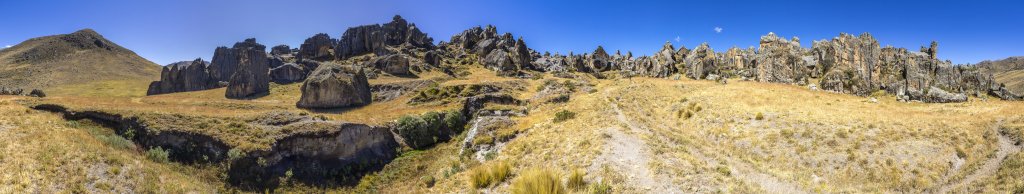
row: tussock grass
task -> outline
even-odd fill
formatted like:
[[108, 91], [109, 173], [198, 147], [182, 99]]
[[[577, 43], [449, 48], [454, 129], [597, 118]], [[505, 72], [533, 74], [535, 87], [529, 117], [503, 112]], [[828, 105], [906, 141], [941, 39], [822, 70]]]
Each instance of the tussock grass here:
[[503, 181], [508, 178], [511, 173], [511, 165], [506, 162], [501, 161], [482, 166], [472, 169], [469, 173], [470, 178], [469, 185], [475, 188], [483, 188], [492, 186]]
[[567, 181], [566, 182], [566, 187], [574, 191], [578, 191], [586, 188], [587, 184], [584, 180], [585, 172], [581, 170], [577, 169], [578, 170], [573, 170], [568, 177]]
[[558, 174], [549, 170], [541, 169], [531, 169], [524, 172], [515, 179], [512, 183], [510, 189], [512, 194], [562, 194], [567, 193], [565, 187], [561, 184], [560, 177]]

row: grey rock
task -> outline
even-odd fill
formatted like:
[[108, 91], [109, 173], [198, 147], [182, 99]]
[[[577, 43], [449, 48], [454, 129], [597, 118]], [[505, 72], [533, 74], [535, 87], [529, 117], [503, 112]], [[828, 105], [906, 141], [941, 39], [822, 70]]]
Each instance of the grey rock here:
[[307, 75], [307, 71], [303, 69], [303, 67], [293, 63], [287, 63], [287, 64], [274, 68], [270, 70], [270, 76], [272, 81], [279, 84], [285, 84], [297, 82], [304, 80], [306, 75]]
[[319, 61], [328, 61], [336, 59], [333, 53], [337, 41], [330, 38], [328, 34], [321, 33], [313, 36], [305, 40], [303, 44], [301, 45], [297, 56], [299, 60], [303, 59], [307, 59]]
[[301, 88], [302, 93], [300, 99], [296, 105], [300, 108], [338, 108], [370, 104], [372, 100], [370, 88], [365, 74], [360, 69], [354, 70], [335, 64], [324, 64], [315, 70], [304, 82]]
[[147, 91], [147, 95], [153, 95], [180, 92], [196, 91], [210, 89], [219, 87], [218, 81], [213, 78], [209, 71], [209, 63], [200, 59], [196, 59], [192, 61], [185, 61], [173, 63], [163, 67], [161, 74], [161, 80], [152, 82]]
[[269, 71], [269, 66], [266, 54], [263, 50], [246, 49], [241, 51], [239, 68], [230, 78], [225, 95], [226, 98], [237, 99], [253, 98], [261, 95], [265, 95], [269, 93], [269, 84], [270, 80]]

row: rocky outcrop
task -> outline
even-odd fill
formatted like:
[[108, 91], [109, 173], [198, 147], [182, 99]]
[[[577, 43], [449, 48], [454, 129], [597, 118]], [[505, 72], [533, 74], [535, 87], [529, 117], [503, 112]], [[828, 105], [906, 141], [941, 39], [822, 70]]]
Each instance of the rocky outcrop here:
[[[876, 69], [879, 66], [881, 51], [879, 44], [870, 34], [865, 33], [857, 37], [845, 33], [829, 41], [815, 41], [812, 52], [817, 60], [824, 77], [820, 86], [825, 90], [847, 93], [858, 95], [867, 95], [879, 89], [879, 85], [877, 85], [879, 78]], [[832, 80], [827, 83], [824, 82], [827, 80]]]
[[498, 35], [496, 27], [489, 25], [486, 28], [476, 27], [466, 30], [452, 37], [449, 45], [453, 45], [456, 51], [469, 54], [475, 54], [478, 58], [479, 62], [486, 68], [494, 70], [501, 76], [518, 76], [523, 69], [532, 69], [537, 70], [541, 68], [533, 67], [534, 58], [531, 51], [522, 38], [516, 39], [509, 33]]
[[0, 95], [16, 95], [20, 96], [41, 97], [45, 97], [46, 95], [42, 90], [38, 89], [32, 89], [30, 90], [18, 88], [6, 87], [0, 86]]
[[732, 47], [723, 53], [717, 53], [719, 69], [723, 77], [738, 77], [747, 80], [752, 80], [755, 76], [756, 69], [755, 59], [756, 53], [754, 48], [742, 49], [736, 47]]
[[180, 92], [196, 91], [210, 89], [220, 87], [217, 80], [212, 77], [209, 70], [209, 63], [198, 58], [193, 61], [185, 61], [173, 63], [163, 67], [161, 74], [161, 80], [152, 82], [147, 91], [147, 95], [153, 95]]
[[366, 62], [363, 66], [369, 67], [373, 67], [382, 71], [389, 74], [399, 76], [412, 76], [413, 74], [410, 69], [413, 66], [423, 66], [421, 65], [415, 64], [419, 61], [405, 54], [392, 54], [374, 58], [371, 60]]
[[398, 46], [404, 44], [417, 48], [424, 48], [428, 49], [433, 47], [433, 39], [422, 32], [413, 24], [409, 23], [400, 16], [396, 15], [391, 22], [380, 25], [376, 24], [372, 25], [366, 25], [347, 29], [341, 37], [335, 49], [335, 54], [338, 59], [347, 59], [354, 56], [371, 53], [376, 53], [381, 54], [386, 52], [386, 47], [391, 46]]
[[591, 68], [595, 71], [599, 72], [608, 71], [613, 69], [613, 62], [611, 56], [606, 52], [602, 46], [598, 46], [590, 56], [588, 62]]
[[295, 131], [299, 132], [277, 140], [273, 147], [268, 151], [258, 151], [238, 160], [233, 161], [227, 173], [229, 183], [246, 188], [275, 188], [281, 184], [279, 177], [289, 176], [294, 180], [313, 185], [327, 186], [339, 184], [351, 184], [358, 180], [364, 173], [378, 170], [397, 156], [396, 149], [399, 145], [392, 134], [387, 128], [373, 127], [361, 124], [326, 121], [306, 121], [286, 125], [279, 130]]
[[242, 58], [241, 53], [246, 50], [256, 50], [260, 52], [265, 52], [265, 46], [260, 44], [252, 37], [241, 42], [235, 43], [232, 48], [224, 47], [219, 47], [215, 50], [213, 58], [210, 65], [209, 71], [214, 80], [227, 82], [232, 76], [239, 68]]
[[311, 73], [301, 87], [301, 97], [296, 106], [302, 108], [338, 108], [365, 105], [372, 102], [371, 93], [366, 76], [361, 69], [354, 70], [335, 64], [324, 64]]
[[319, 61], [328, 61], [336, 59], [334, 53], [333, 55], [337, 40], [331, 39], [329, 35], [324, 33], [321, 33], [309, 38], [305, 40], [303, 44], [301, 45], [297, 56], [299, 60], [306, 59], [314, 60]]
[[279, 45], [271, 48], [271, 55], [292, 55], [290, 47], [287, 45]]
[[225, 97], [233, 99], [242, 99], [256, 97], [268, 94], [270, 78], [269, 71], [269, 66], [266, 54], [263, 50], [249, 49], [243, 49], [240, 54], [240, 62], [238, 70], [233, 74], [229, 80]]
[[702, 43], [687, 54], [685, 59], [683, 60], [685, 64], [685, 75], [690, 78], [695, 79], [704, 79], [711, 75], [715, 75], [719, 74], [717, 61], [717, 57], [713, 49], [711, 49], [707, 43]]
[[287, 63], [287, 64], [274, 68], [270, 70], [270, 77], [273, 82], [280, 84], [286, 84], [290, 83], [299, 82], [305, 79], [307, 72], [304, 68], [296, 64], [292, 63]]
[[801, 83], [806, 83], [807, 77], [809, 73], [803, 58], [804, 49], [800, 47], [799, 38], [793, 37], [791, 41], [777, 36], [773, 33], [769, 34], [761, 37], [759, 47], [756, 56], [756, 80], [762, 82], [788, 83], [792, 84]]

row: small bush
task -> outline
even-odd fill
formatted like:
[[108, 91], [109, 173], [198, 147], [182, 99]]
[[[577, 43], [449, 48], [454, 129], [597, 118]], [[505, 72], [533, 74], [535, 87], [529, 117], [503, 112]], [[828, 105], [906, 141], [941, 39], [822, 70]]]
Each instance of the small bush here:
[[428, 125], [425, 120], [417, 116], [405, 115], [398, 119], [397, 126], [397, 133], [405, 140], [406, 144], [413, 148], [421, 148], [433, 144], [435, 139], [433, 131], [428, 130]]
[[113, 147], [119, 149], [134, 149], [136, 148], [135, 144], [131, 141], [120, 136], [116, 135], [101, 135], [97, 138], [104, 142]]
[[568, 193], [560, 182], [560, 179], [558, 175], [550, 171], [539, 169], [532, 169], [521, 174], [511, 185], [511, 193], [516, 194], [561, 194]]
[[483, 188], [488, 187], [501, 182], [508, 178], [510, 174], [511, 170], [511, 166], [506, 162], [497, 162], [492, 164], [475, 168], [469, 172], [470, 174], [470, 185], [474, 188]]
[[578, 191], [586, 188], [586, 184], [583, 178], [584, 178], [585, 173], [581, 170], [573, 170], [568, 179], [566, 184], [569, 189], [576, 191]]
[[556, 112], [554, 120], [555, 124], [556, 123], [572, 119], [575, 117], [576, 113], [566, 110], [562, 110], [558, 112]]
[[443, 115], [437, 112], [431, 111], [423, 114], [421, 117], [425, 122], [428, 131], [437, 131], [441, 129], [441, 127], [445, 125], [445, 123], [443, 123]]
[[610, 185], [602, 181], [600, 181], [596, 183], [591, 185], [590, 190], [592, 194], [610, 194], [612, 193], [612, 189]]
[[756, 113], [755, 118], [757, 120], [763, 120], [764, 118], [763, 114], [761, 112], [757, 112], [759, 113]]
[[465, 118], [463, 114], [458, 110], [451, 110], [445, 114], [444, 121], [446, 127], [456, 133], [458, 133], [462, 131], [465, 125]]
[[236, 148], [232, 148], [227, 152], [228, 158], [231, 161], [233, 161], [241, 158], [244, 157], [244, 154], [240, 149]]
[[156, 162], [163, 163], [165, 163], [169, 161], [169, 154], [170, 150], [165, 150], [160, 147], [153, 147], [146, 152], [147, 157], [152, 160]]

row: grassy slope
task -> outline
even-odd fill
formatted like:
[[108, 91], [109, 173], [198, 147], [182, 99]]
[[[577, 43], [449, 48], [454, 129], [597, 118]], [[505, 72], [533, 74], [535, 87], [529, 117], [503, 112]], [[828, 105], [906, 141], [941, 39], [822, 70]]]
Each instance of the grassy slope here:
[[141, 151], [130, 148], [116, 148], [103, 139], [111, 136], [113, 132], [96, 124], [67, 122], [55, 114], [32, 110], [14, 102], [18, 97], [0, 96], [0, 118], [0, 170], [5, 172], [0, 177], [0, 193], [54, 193], [58, 192], [119, 193], [131, 192], [156, 193], [214, 192], [221, 185], [201, 177], [209, 177], [196, 168], [173, 164], [156, 163], [148, 159]]
[[[87, 83], [97, 81], [120, 80], [128, 80], [148, 83], [158, 79], [161, 70], [160, 66], [137, 55], [133, 52], [105, 39], [94, 31], [88, 30], [83, 30], [71, 34], [55, 35], [30, 39], [10, 48], [0, 50], [0, 83], [7, 86], [23, 88], [35, 88], [50, 89], [54, 87]], [[94, 41], [102, 42], [105, 47], [100, 47], [93, 45]]]
[[1019, 94], [1024, 94], [1024, 70], [1014, 70], [1012, 71], [1002, 72], [994, 75], [997, 82], [1006, 84], [1007, 88]]

